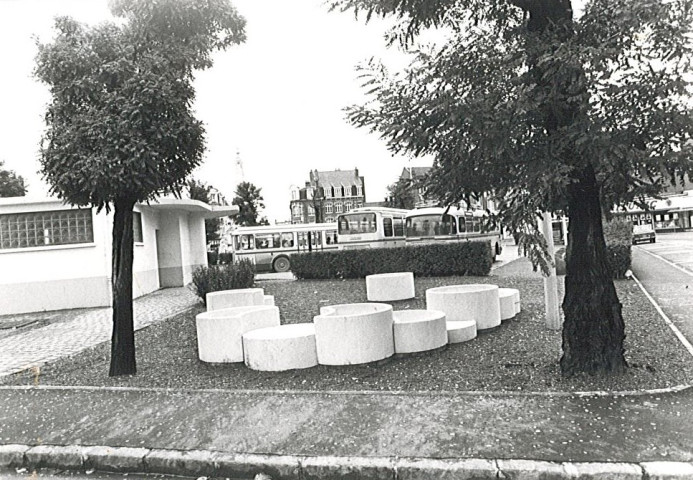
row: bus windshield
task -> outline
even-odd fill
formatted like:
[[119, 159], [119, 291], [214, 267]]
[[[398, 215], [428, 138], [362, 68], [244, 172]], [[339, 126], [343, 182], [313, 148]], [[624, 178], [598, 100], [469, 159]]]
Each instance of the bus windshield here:
[[341, 215], [338, 219], [338, 233], [342, 235], [347, 234], [359, 234], [376, 232], [376, 217], [375, 213], [355, 213], [351, 214]]
[[412, 216], [406, 220], [406, 237], [430, 236], [447, 235], [452, 235], [456, 234], [455, 223], [454, 217], [447, 215], [432, 214], [434, 215], [426, 215]]

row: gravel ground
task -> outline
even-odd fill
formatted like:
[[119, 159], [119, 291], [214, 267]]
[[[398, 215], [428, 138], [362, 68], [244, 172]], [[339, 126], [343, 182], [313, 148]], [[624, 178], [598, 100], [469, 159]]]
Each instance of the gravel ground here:
[[[626, 356], [630, 367], [625, 374], [610, 377], [584, 376], [567, 379], [561, 378], [558, 363], [561, 353], [561, 333], [544, 328], [543, 281], [526, 260], [518, 260], [496, 270], [489, 277], [416, 278], [417, 297], [411, 300], [392, 303], [395, 310], [425, 308], [425, 289], [437, 286], [470, 283], [490, 283], [521, 290], [522, 312], [493, 331], [481, 334], [473, 341], [425, 353], [396, 357], [373, 364], [337, 367], [318, 366], [308, 369], [274, 373], [253, 371], [240, 364], [212, 365], [198, 361], [194, 318], [201, 308], [193, 312], [147, 328], [136, 334], [138, 375], [115, 378], [107, 377], [110, 345], [105, 343], [74, 356], [43, 366], [39, 378], [24, 373], [0, 378], [2, 384], [33, 384], [187, 388], [337, 390], [450, 391], [617, 391], [651, 389], [693, 383], [693, 361], [635, 284], [626, 280], [615, 282], [626, 322]], [[257, 284], [274, 297], [282, 316], [282, 323], [310, 322], [322, 305], [366, 301], [365, 281], [361, 280], [332, 280], [328, 281], [264, 281]]]

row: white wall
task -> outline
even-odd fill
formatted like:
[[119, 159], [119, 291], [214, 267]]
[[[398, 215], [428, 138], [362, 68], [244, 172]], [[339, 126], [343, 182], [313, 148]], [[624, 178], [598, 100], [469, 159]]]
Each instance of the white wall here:
[[[110, 281], [104, 266], [106, 257], [110, 258], [110, 237], [101, 234], [108, 223], [106, 215], [96, 215], [92, 209], [94, 233], [94, 242], [89, 244], [50, 246], [8, 250], [0, 250], [0, 314], [10, 314], [79, 307], [94, 307], [110, 305]], [[2, 213], [13, 213], [64, 210], [71, 209], [58, 201], [44, 202], [34, 203], [23, 203], [15, 205], [2, 204]]]

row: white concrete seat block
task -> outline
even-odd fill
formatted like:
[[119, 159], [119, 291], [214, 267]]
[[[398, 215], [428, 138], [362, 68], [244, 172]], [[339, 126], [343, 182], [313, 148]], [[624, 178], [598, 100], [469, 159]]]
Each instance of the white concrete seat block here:
[[393, 301], [409, 299], [415, 296], [414, 276], [412, 272], [399, 272], [397, 273], [390, 273], [370, 275], [366, 276], [367, 299], [370, 301]]
[[500, 308], [498, 296], [499, 287], [495, 285], [481, 284], [468, 284], [466, 285], [455, 285], [431, 288], [426, 291], [426, 308], [430, 310], [439, 310], [444, 312], [448, 321], [475, 320], [477, 325], [477, 331], [492, 328], [501, 324]]
[[393, 312], [395, 353], [409, 353], [418, 352], [435, 349], [443, 346], [447, 344], [448, 338], [445, 314], [443, 312], [430, 310], [403, 310]]
[[447, 321], [447, 332], [448, 342], [449, 344], [465, 342], [474, 339], [477, 335], [477, 326], [475, 321], [471, 320], [464, 321]]
[[264, 305], [264, 292], [262, 288], [247, 288], [245, 289], [236, 289], [211, 292], [206, 294], [206, 304], [208, 312], [220, 309], [257, 305]]
[[274, 306], [256, 305], [223, 309], [200, 313], [196, 317], [196, 322], [199, 358], [203, 362], [222, 363], [243, 362], [242, 335], [252, 330], [280, 325], [279, 309]]
[[266, 305], [270, 306], [274, 306], [275, 304], [274, 296], [272, 295], [263, 295], [263, 304]]
[[367, 363], [387, 358], [394, 354], [393, 314], [391, 305], [379, 303], [357, 303], [355, 304], [344, 304], [321, 307], [320, 314], [314, 317], [315, 333], [318, 363], [324, 365], [343, 365]]
[[517, 289], [505, 288], [499, 288], [499, 303], [501, 315], [501, 321], [513, 318], [519, 311], [519, 292]]
[[317, 356], [314, 323], [300, 323], [283, 325], [255, 330], [243, 334], [243, 349], [245, 365], [251, 369], [263, 371], [279, 371], [308, 368], [317, 365]]

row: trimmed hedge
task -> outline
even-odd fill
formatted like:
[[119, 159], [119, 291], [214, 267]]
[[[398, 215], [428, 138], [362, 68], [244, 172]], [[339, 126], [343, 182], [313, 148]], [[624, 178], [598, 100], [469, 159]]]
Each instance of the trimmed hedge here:
[[[625, 278], [625, 274], [631, 267], [631, 258], [632, 235], [633, 227], [631, 223], [627, 221], [618, 219], [614, 219], [608, 222], [604, 222], [603, 228], [607, 251], [607, 260], [612, 278], [617, 279]], [[558, 275], [565, 275], [565, 249], [563, 248], [556, 252], [556, 267]]]
[[441, 276], [464, 275], [483, 276], [489, 273], [492, 265], [491, 246], [490, 242], [456, 242], [450, 243], [432, 244], [386, 248], [344, 250], [303, 253], [291, 255], [292, 273], [300, 279], [362, 278], [372, 274], [402, 272], [412, 272], [417, 276]]
[[192, 291], [206, 304], [206, 294], [210, 292], [234, 289], [248, 288], [253, 286], [256, 272], [255, 265], [246, 259], [242, 259], [238, 263], [234, 264], [211, 265], [206, 267], [199, 267], [193, 272], [192, 279]]
[[207, 253], [208, 265], [229, 264], [233, 263], [233, 254], [229, 252], [227, 253], [220, 253], [212, 251]]

